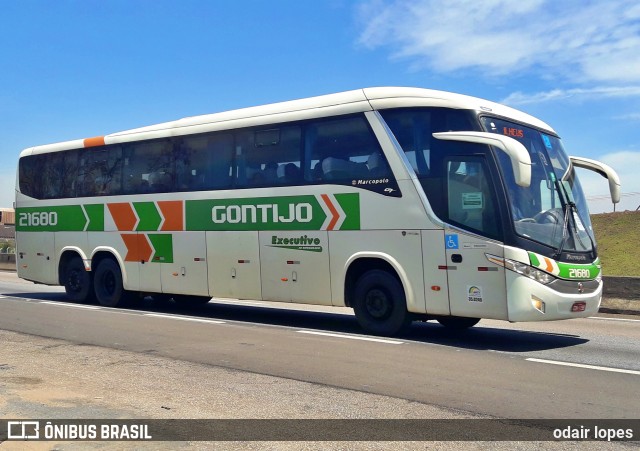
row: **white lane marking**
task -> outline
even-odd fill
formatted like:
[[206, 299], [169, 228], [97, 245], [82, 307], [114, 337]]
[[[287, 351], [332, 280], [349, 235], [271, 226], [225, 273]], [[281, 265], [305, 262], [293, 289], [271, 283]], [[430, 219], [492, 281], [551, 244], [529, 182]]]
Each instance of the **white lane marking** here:
[[243, 305], [269, 305], [268, 303], [259, 301], [246, 301], [238, 300], [218, 299], [214, 299], [213, 302], [216, 303], [224, 304]]
[[185, 321], [200, 322], [204, 323], [221, 324], [225, 324], [225, 322], [223, 321], [197, 318], [180, 316], [163, 314], [148, 313], [144, 313], [143, 316], [157, 317], [161, 318], [174, 319]]
[[2, 295], [1, 297], [0, 295], [0, 299], [5, 299], [11, 301], [37, 301], [37, 299], [14, 296]]
[[640, 375], [640, 371], [623, 369], [581, 364], [567, 362], [547, 360], [543, 359], [532, 358], [528, 358], [525, 360], [534, 362], [551, 364], [555, 365], [566, 366], [604, 371], [613, 372], [623, 373], [627, 374]]
[[62, 302], [48, 301], [40, 301], [37, 303], [46, 304], [73, 308], [90, 309], [94, 310], [101, 309], [103, 308], [98, 306], [83, 305], [66, 303]]
[[318, 313], [326, 313], [353, 316], [353, 312], [350, 308], [348, 312], [338, 311], [336, 307], [330, 307], [325, 309], [317, 308], [312, 308], [315, 306], [307, 303], [304, 306], [295, 304], [280, 302], [251, 301], [245, 300], [240, 300], [224, 298], [213, 298], [211, 302], [215, 303], [233, 305], [262, 306], [274, 309], [279, 309], [293, 311], [300, 311]]
[[588, 317], [588, 319], [604, 320], [613, 321], [632, 322], [640, 322], [640, 319], [635, 319], [617, 318], [597, 317]]
[[326, 336], [338, 338], [352, 339], [355, 340], [368, 341], [384, 343], [391, 344], [402, 344], [405, 342], [400, 341], [385, 339], [381, 339], [375, 338], [346, 335], [330, 333], [313, 331], [303, 330], [296, 331], [299, 333], [315, 335]]

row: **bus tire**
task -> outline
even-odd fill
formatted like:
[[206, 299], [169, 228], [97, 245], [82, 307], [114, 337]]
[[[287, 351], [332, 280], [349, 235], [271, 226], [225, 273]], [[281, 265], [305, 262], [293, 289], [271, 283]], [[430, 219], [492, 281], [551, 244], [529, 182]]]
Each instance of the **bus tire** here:
[[116, 261], [110, 258], [106, 258], [99, 262], [94, 277], [94, 289], [97, 300], [101, 305], [109, 307], [120, 307], [124, 306], [129, 302], [130, 296], [128, 292], [123, 287], [122, 274], [119, 266]]
[[71, 301], [78, 302], [87, 302], [93, 299], [93, 284], [92, 275], [90, 272], [86, 271], [83, 260], [78, 256], [74, 256], [65, 264], [63, 271], [63, 283], [67, 296]]
[[477, 318], [449, 316], [447, 317], [443, 317], [436, 319], [440, 324], [448, 329], [455, 330], [464, 330], [473, 327], [481, 320]]
[[353, 306], [356, 318], [361, 327], [368, 333], [385, 336], [393, 336], [407, 329], [411, 322], [411, 314], [407, 311], [405, 294], [401, 282], [393, 275], [386, 271], [377, 269], [368, 271], [359, 277], [355, 285]]

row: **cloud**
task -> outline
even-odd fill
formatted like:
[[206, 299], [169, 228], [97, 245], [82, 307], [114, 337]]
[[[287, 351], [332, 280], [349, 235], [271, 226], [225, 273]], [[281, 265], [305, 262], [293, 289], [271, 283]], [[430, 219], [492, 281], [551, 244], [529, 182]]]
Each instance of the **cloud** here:
[[614, 117], [615, 120], [631, 121], [636, 122], [640, 122], [640, 113], [628, 113], [630, 114], [619, 115]]
[[640, 85], [636, 86], [626, 86], [596, 87], [585, 89], [581, 88], [567, 89], [557, 89], [529, 94], [518, 91], [501, 100], [501, 102], [510, 105], [520, 105], [540, 103], [562, 99], [573, 99], [580, 100], [604, 98], [623, 98], [636, 97], [640, 96]]
[[604, 83], [640, 82], [640, 7], [635, 0], [613, 0], [605, 2], [584, 0], [518, 0], [450, 0], [446, 2], [439, 0], [369, 0], [360, 4], [359, 15], [363, 30], [358, 42], [367, 48], [387, 47], [391, 49], [393, 57], [408, 60], [415, 66], [441, 73], [472, 69], [487, 75], [528, 74], [534, 70], [541, 77]]

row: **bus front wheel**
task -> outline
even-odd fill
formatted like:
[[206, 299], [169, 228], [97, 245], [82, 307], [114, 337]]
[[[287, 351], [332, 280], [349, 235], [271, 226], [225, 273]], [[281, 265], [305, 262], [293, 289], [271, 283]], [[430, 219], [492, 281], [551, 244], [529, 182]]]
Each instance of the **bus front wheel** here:
[[120, 307], [125, 305], [129, 299], [128, 292], [124, 290], [121, 271], [119, 265], [113, 260], [108, 258], [103, 260], [98, 265], [94, 277], [94, 286], [96, 298], [101, 305], [111, 307]]
[[93, 290], [91, 273], [86, 270], [83, 261], [79, 256], [75, 256], [68, 261], [64, 268], [63, 284], [68, 298], [75, 302], [85, 302], [90, 301], [93, 295]]
[[407, 329], [411, 322], [411, 316], [406, 307], [406, 299], [403, 287], [400, 281], [390, 273], [383, 270], [369, 270], [359, 277], [355, 285], [353, 306], [356, 318], [361, 327], [366, 331], [373, 334], [385, 336], [393, 336]]

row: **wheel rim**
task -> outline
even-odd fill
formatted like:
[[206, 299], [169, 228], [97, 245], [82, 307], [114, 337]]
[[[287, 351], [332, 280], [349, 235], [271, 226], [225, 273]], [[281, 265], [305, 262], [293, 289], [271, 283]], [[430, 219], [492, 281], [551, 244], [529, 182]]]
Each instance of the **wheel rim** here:
[[83, 285], [82, 284], [80, 272], [77, 270], [73, 270], [68, 273], [67, 280], [67, 287], [73, 292], [77, 292], [81, 291]]
[[112, 296], [116, 290], [116, 281], [115, 277], [113, 273], [109, 271], [104, 274], [102, 278], [102, 285], [104, 293], [108, 296]]
[[369, 290], [365, 298], [365, 305], [368, 313], [372, 318], [379, 319], [383, 319], [389, 317], [391, 314], [393, 306], [391, 300], [386, 292], [377, 288]]

